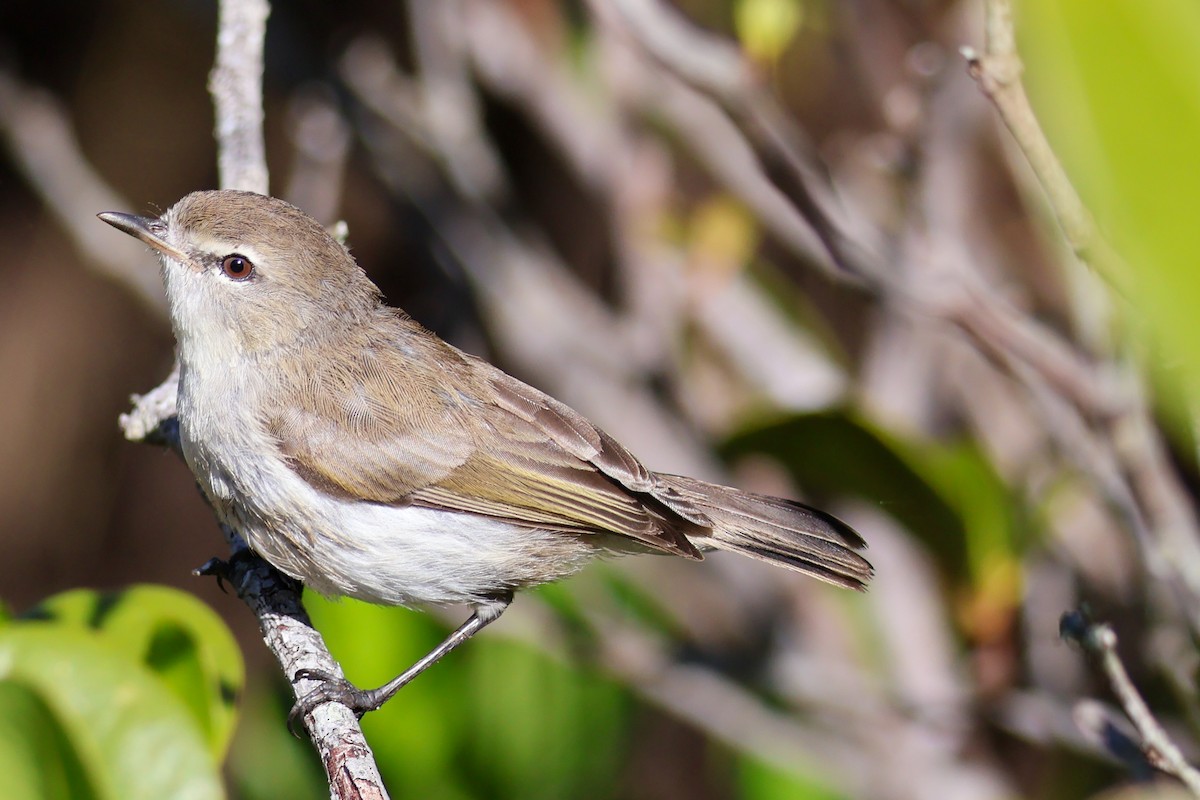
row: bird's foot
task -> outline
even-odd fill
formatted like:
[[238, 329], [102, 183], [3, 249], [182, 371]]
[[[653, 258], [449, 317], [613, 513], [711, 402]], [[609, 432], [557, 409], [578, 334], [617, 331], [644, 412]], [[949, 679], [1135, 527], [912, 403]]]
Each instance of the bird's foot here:
[[192, 570], [193, 575], [199, 577], [209, 576], [216, 578], [217, 584], [222, 592], [227, 592], [226, 584], [230, 579], [232, 572], [232, 566], [230, 562], [217, 557], [213, 557], [200, 566]]
[[288, 714], [288, 726], [292, 733], [299, 737], [303, 719], [316, 708], [327, 703], [337, 703], [349, 709], [360, 719], [367, 712], [377, 710], [388, 698], [382, 695], [380, 690], [366, 690], [357, 688], [347, 680], [324, 671], [312, 669], [301, 669], [294, 674], [293, 683], [302, 680], [320, 681], [320, 685], [295, 703]]
[[223, 592], [227, 591], [226, 584], [231, 584], [236, 592], [238, 571], [262, 560], [245, 546], [233, 551], [227, 560], [216, 557], [211, 558], [200, 566], [192, 570], [192, 574], [199, 577], [210, 576], [216, 578], [219, 587]]

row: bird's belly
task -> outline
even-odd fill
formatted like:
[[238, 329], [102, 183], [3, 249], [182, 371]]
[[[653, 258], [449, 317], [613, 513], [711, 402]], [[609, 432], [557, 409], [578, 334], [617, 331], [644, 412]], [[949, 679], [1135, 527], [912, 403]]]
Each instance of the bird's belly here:
[[482, 602], [498, 592], [546, 582], [575, 572], [596, 554], [596, 537], [524, 528], [498, 520], [469, 514], [410, 507], [325, 499], [318, 512], [278, 521], [272, 529], [251, 513], [245, 524], [249, 545], [274, 565], [322, 594], [350, 596], [370, 602], [394, 605]]
[[550, 581], [575, 572], [603, 545], [603, 535], [583, 535], [524, 528], [494, 518], [401, 505], [388, 505], [340, 499], [318, 491], [292, 471], [283, 459], [263, 456], [273, 452], [273, 443], [260, 436], [254, 420], [233, 420], [193, 413], [207, 406], [187, 392], [181, 392], [180, 420], [185, 458], [222, 520], [243, 534], [251, 548], [277, 568], [323, 594], [349, 596], [375, 603], [400, 605], [483, 601], [495, 593]]

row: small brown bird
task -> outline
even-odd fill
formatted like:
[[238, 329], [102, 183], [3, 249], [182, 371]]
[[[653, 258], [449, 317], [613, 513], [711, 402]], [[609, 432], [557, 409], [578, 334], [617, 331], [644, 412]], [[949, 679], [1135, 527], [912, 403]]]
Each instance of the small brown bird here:
[[159, 218], [102, 212], [100, 219], [152, 246], [160, 258], [181, 365], [178, 412], [184, 457], [221, 519], [242, 532], [251, 548], [280, 570], [326, 595], [345, 595], [387, 605], [467, 603], [472, 617], [422, 660], [379, 689], [361, 690], [326, 675], [304, 674], [325, 683], [297, 705], [292, 714], [306, 713], [327, 700], [343, 702], [359, 713], [377, 708], [417, 674], [502, 614], [516, 590], [570, 575], [598, 554], [665, 553], [700, 560], [705, 549], [731, 550], [846, 587], [864, 589], [873, 569], [855, 550], [866, 545], [851, 528], [830, 515], [795, 502], [647, 470], [628, 450], [566, 405], [438, 339], [398, 309], [384, 306], [379, 292], [347, 251], [312, 218], [282, 200], [240, 191], [208, 191], [189, 194]]

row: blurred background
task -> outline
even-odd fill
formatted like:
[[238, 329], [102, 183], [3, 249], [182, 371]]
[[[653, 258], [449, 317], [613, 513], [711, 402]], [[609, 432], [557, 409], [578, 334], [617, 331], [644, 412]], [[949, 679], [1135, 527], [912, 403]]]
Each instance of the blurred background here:
[[[857, 596], [748, 561], [715, 555], [699, 565], [655, 558], [600, 563], [570, 581], [521, 597], [502, 621], [363, 721], [394, 798], [952, 798], [1145, 796], [1170, 786], [1119, 743], [1132, 734], [1099, 670], [1057, 635], [1060, 615], [1084, 602], [1114, 626], [1129, 673], [1187, 756], [1196, 755], [1195, 639], [1200, 629], [1200, 550], [1193, 504], [1196, 468], [1190, 391], [1198, 371], [1194, 264], [1200, 130], [1200, 11], [1183, 2], [1093, 4], [1060, 0], [1018, 5], [1018, 41], [1035, 110], [1117, 257], [1066, 198], [1047, 193], [958, 50], [984, 52], [985, 4], [934, 0], [417, 1], [276, 4], [267, 27], [265, 117], [272, 190], [330, 226], [344, 220], [352, 252], [389, 298], [437, 333], [576, 407], [652, 467], [806, 500], [843, 516], [866, 536], [877, 575], [869, 593]], [[218, 612], [240, 641], [249, 678], [224, 776], [230, 796], [244, 798], [328, 796], [314, 752], [286, 733], [287, 691], [247, 609], [191, 570], [226, 547], [180, 458], [123, 440], [116, 418], [170, 369], [172, 345], [152, 256], [94, 219], [104, 209], [158, 215], [187, 192], [218, 185], [207, 83], [217, 15], [212, 2], [11, 2], [0, 6], [0, 585], [0, 599], [18, 614], [61, 590], [163, 583], [196, 595]], [[467, 612], [422, 613], [310, 598], [310, 610], [353, 682], [376, 686], [418, 658]]]

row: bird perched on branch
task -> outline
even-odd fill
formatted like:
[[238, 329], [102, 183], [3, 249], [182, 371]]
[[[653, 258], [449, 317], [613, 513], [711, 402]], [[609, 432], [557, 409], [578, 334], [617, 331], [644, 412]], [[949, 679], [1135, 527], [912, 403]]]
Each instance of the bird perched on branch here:
[[864, 589], [873, 569], [856, 551], [866, 544], [852, 529], [832, 516], [803, 504], [648, 470], [628, 450], [568, 406], [444, 342], [397, 309], [389, 307], [346, 249], [304, 212], [278, 199], [241, 191], [210, 191], [188, 194], [159, 218], [104, 212], [99, 218], [153, 247], [160, 259], [181, 364], [178, 413], [184, 458], [222, 520], [243, 534], [250, 547], [275, 567], [323, 594], [349, 596], [380, 604], [467, 603], [472, 617], [422, 660], [382, 687], [363, 691], [325, 674], [303, 674], [324, 682], [293, 709], [295, 716], [333, 699], [361, 713], [377, 708], [424, 669], [501, 615], [517, 590], [570, 575], [595, 556], [617, 553], [664, 553], [697, 560], [709, 549], [734, 551], [850, 588]]

